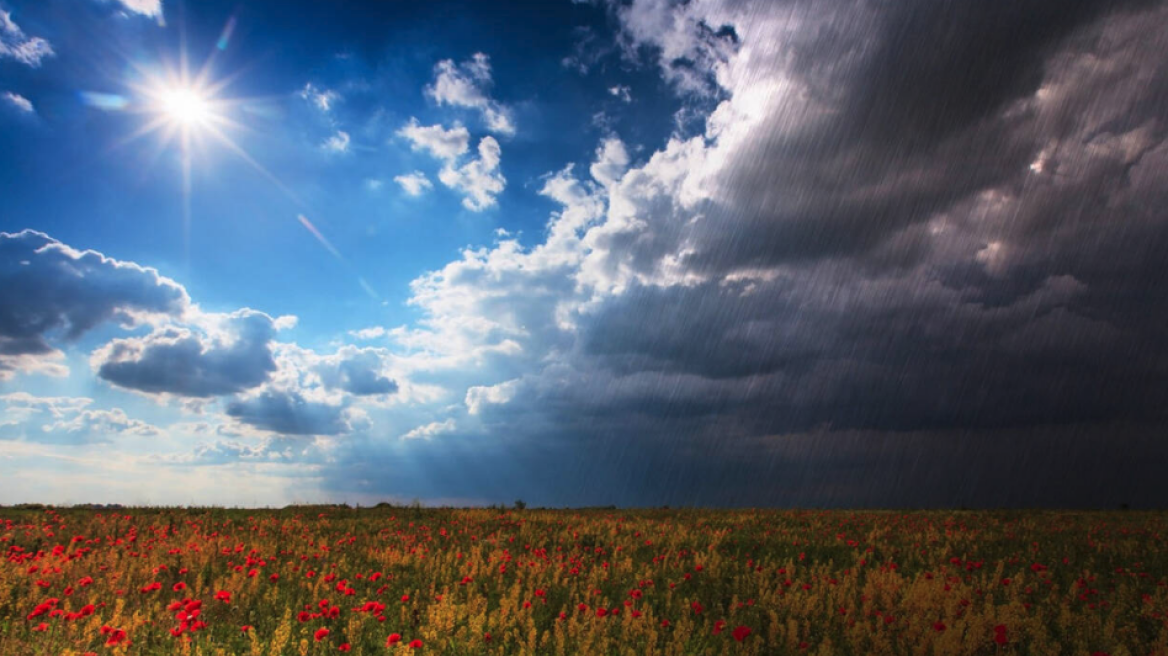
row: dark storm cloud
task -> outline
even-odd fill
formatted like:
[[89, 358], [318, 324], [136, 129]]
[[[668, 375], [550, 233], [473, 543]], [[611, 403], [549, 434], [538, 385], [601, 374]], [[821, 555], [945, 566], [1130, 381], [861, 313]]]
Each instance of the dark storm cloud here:
[[0, 374], [10, 369], [18, 356], [42, 356], [56, 352], [49, 340], [56, 337], [72, 342], [102, 322], [111, 321], [132, 322], [131, 313], [180, 314], [189, 303], [185, 290], [153, 269], [109, 258], [93, 250], [77, 251], [40, 232], [27, 230], [14, 234], [0, 232]]
[[299, 391], [291, 390], [265, 389], [254, 397], [234, 400], [226, 405], [226, 414], [241, 422], [257, 428], [286, 435], [335, 435], [348, 432], [351, 426], [343, 406], [307, 399]]
[[185, 327], [160, 327], [147, 336], [115, 340], [99, 350], [95, 356], [98, 376], [118, 386], [143, 392], [205, 398], [230, 394], [256, 387], [266, 381], [277, 368], [272, 349], [276, 330], [273, 319], [266, 314], [250, 310], [241, 310], [224, 318], [218, 334], [204, 335]]
[[[845, 100], [836, 126], [846, 139], [858, 137], [892, 146], [906, 143], [928, 149], [948, 135], [987, 119], [998, 120], [1002, 110], [1015, 100], [1034, 94], [1042, 83], [1050, 55], [1076, 30], [1093, 23], [1106, 14], [1156, 5], [1150, 0], [1021, 0], [1005, 3], [984, 2], [976, 0], [912, 0], [888, 5], [878, 18], [880, 35], [871, 52], [849, 78], [828, 81], [843, 90]], [[814, 63], [832, 55], [829, 44], [822, 52], [813, 41], [810, 52], [796, 55], [811, 66], [807, 72], [814, 80]]]
[[[522, 480], [530, 499], [553, 503], [702, 503], [872, 505], [1099, 505], [1168, 503], [1168, 488], [1152, 463], [1163, 461], [1168, 413], [1168, 213], [1168, 70], [1159, 54], [1168, 48], [1168, 9], [1161, 3], [1052, 2], [758, 3], [624, 3], [618, 13], [632, 43], [660, 48], [665, 76], [690, 93], [673, 61], [694, 47], [692, 61], [719, 62], [728, 100], [711, 118], [707, 138], [672, 142], [609, 188], [609, 213], [581, 238], [590, 250], [575, 282], [600, 289], [564, 333], [549, 320], [563, 309], [534, 299], [521, 282], [482, 295], [544, 327], [519, 340], [526, 354], [547, 354], [511, 401], [485, 405], [474, 415], [498, 447], [447, 451], [427, 465], [451, 495], [515, 494], [516, 470], [544, 472]], [[378, 459], [363, 451], [336, 486], [376, 480]], [[739, 41], [729, 50], [708, 38], [712, 26], [730, 25]], [[452, 299], [483, 293], [471, 280], [450, 291]], [[537, 464], [508, 463], [516, 452]], [[525, 261], [514, 270], [537, 280]]]
[[[715, 16], [773, 20], [795, 26], [766, 44], [753, 43], [756, 65], [744, 69], [744, 92], [755, 76], [762, 82], [780, 70], [788, 86], [775, 90], [768, 117], [752, 129], [747, 143], [730, 151], [717, 182], [725, 188], [724, 201], [702, 207], [706, 220], [695, 230], [674, 226], [679, 238], [688, 234], [698, 246], [687, 258], [692, 267], [715, 272], [826, 257], [869, 257], [883, 244], [977, 192], [1004, 185], [1019, 185], [1043, 147], [1077, 129], [1070, 117], [1111, 114], [1115, 122], [1098, 127], [1117, 134], [1162, 114], [1164, 75], [1153, 59], [1164, 30], [1144, 25], [1126, 52], [1116, 52], [1101, 30], [1156, 2], [1057, 2], [1037, 0], [1007, 4], [970, 1], [910, 2], [877, 7], [850, 3], [730, 3], [727, 12], [687, 9], [696, 47], [702, 51], [699, 25]], [[1032, 100], [1042, 84], [1065, 73], [1066, 59], [1075, 52], [1100, 55], [1098, 70], [1085, 71], [1075, 95], [1061, 99], [1057, 108], [1039, 108]], [[1134, 71], [1153, 74], [1149, 92], [1114, 94], [1116, 83], [1135, 78]], [[891, 253], [882, 253], [887, 263], [914, 263], [924, 255], [915, 243], [903, 243]], [[653, 45], [652, 32], [630, 29]], [[1152, 25], [1164, 20], [1154, 12], [1144, 13]], [[1112, 66], [1121, 79], [1110, 79], [1104, 68]], [[1076, 200], [1087, 201], [1088, 188]]]

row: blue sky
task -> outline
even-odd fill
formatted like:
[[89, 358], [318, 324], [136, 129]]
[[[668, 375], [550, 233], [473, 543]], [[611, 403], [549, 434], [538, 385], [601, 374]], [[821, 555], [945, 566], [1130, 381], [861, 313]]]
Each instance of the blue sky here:
[[1158, 298], [1164, 282], [1165, 73], [1144, 45], [1163, 38], [1164, 8], [1153, 3], [1077, 3], [1070, 11], [1036, 0], [999, 12], [968, 2], [871, 7], [861, 3], [626, 0], [609, 2], [483, 3], [172, 2], [168, 0], [0, 0], [0, 464], [9, 474], [0, 501], [262, 504], [325, 500], [480, 504], [524, 498], [535, 504], [1095, 505], [1168, 502], [1168, 492], [1148, 464], [1162, 456], [1168, 381]]

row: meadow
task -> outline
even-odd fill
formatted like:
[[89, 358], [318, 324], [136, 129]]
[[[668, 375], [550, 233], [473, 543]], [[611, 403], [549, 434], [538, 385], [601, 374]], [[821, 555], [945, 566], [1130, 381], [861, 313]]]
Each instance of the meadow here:
[[443, 654], [450, 655], [591, 654], [645, 656], [696, 654], [917, 654], [1168, 655], [1168, 549], [1164, 544], [1166, 512], [938, 512], [767, 510], [544, 510], [306, 507], [277, 510], [0, 508], [0, 654]]

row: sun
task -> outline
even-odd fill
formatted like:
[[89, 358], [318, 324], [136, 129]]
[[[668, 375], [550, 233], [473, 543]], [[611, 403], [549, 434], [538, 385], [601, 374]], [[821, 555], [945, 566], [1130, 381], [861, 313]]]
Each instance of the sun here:
[[215, 98], [213, 88], [209, 88], [195, 81], [177, 80], [156, 81], [148, 87], [146, 95], [149, 99], [148, 112], [154, 115], [153, 128], [162, 128], [167, 132], [191, 135], [197, 132], [211, 132], [226, 122], [221, 101]]
[[214, 111], [210, 100], [197, 89], [191, 88], [177, 87], [162, 89], [158, 95], [160, 112], [171, 122], [181, 127], [191, 127], [208, 123], [214, 118]]

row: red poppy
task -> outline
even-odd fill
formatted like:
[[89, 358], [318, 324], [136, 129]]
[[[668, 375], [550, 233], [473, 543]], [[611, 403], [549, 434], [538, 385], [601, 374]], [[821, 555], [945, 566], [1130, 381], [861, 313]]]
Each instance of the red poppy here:
[[343, 643], [338, 646], [338, 650], [342, 652], [347, 652], [351, 651], [351, 645], [348, 643]]
[[738, 626], [733, 630], [732, 635], [736, 641], [741, 642], [747, 637], [751, 634], [751, 629], [745, 626]]
[[388, 636], [387, 641], [387, 646], [391, 646], [395, 644], [400, 642], [402, 639], [401, 635], [397, 633], [393, 633]]
[[319, 642], [323, 640], [328, 636], [330, 632], [328, 628], [323, 627], [316, 630], [313, 635], [316, 642]]
[[994, 627], [995, 633], [994, 641], [1000, 645], [1004, 645], [1008, 643], [1007, 628], [1005, 624], [999, 624]]
[[420, 639], [415, 639], [408, 644], [411, 649], [419, 649], [424, 645]]
[[215, 599], [230, 603], [231, 599], [231, 592], [221, 590], [215, 594]]

